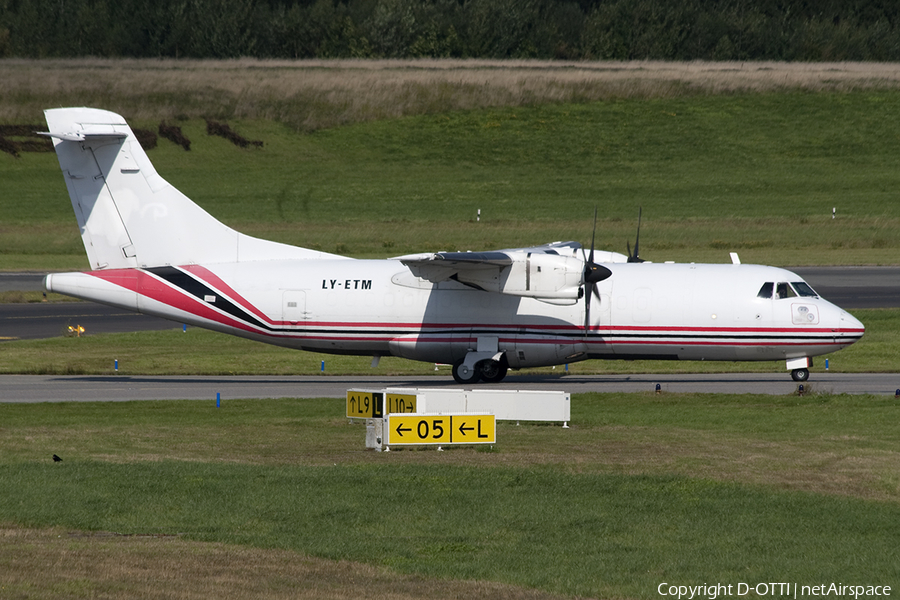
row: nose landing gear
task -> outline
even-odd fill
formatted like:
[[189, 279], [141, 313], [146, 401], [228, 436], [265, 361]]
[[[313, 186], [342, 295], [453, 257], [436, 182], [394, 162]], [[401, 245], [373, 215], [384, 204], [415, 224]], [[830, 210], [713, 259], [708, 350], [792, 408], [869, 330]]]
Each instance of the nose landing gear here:
[[792, 379], [796, 382], [803, 382], [809, 379], [809, 368], [813, 366], [813, 362], [811, 357], [801, 357], [786, 360], [786, 368], [791, 371]]
[[804, 382], [808, 380], [809, 376], [809, 370], [805, 368], [801, 368], [792, 370], [791, 374], [792, 378], [795, 382]]

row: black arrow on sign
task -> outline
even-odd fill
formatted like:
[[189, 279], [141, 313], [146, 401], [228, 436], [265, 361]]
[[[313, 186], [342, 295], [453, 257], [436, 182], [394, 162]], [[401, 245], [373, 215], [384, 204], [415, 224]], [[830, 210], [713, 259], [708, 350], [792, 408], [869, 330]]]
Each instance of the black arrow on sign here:
[[397, 426], [396, 431], [400, 437], [403, 437], [403, 433], [401, 432], [406, 431], [411, 432], [413, 428], [402, 428], [402, 422]]
[[461, 434], [461, 435], [466, 436], [466, 431], [474, 431], [475, 427], [465, 427], [465, 422], [463, 422], [460, 426], [459, 430]]

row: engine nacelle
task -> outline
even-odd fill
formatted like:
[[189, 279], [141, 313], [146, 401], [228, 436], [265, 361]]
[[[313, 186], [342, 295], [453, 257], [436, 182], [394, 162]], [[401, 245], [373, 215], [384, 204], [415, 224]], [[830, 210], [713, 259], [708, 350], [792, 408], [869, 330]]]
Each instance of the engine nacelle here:
[[584, 261], [576, 257], [542, 253], [508, 252], [510, 264], [503, 266], [493, 265], [489, 268], [471, 269], [459, 269], [452, 278], [462, 283], [474, 286], [487, 291], [539, 299], [576, 301], [580, 296], [579, 289], [582, 285]]

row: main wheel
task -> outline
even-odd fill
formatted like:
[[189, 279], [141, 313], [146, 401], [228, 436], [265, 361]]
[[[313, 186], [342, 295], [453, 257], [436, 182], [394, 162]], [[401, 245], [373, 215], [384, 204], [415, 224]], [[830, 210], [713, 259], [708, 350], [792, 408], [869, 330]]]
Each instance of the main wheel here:
[[476, 365], [476, 369], [480, 372], [480, 377], [483, 381], [491, 383], [498, 383], [504, 379], [508, 371], [508, 367], [504, 358], [502, 361], [486, 360], [480, 362]]
[[809, 379], [809, 370], [804, 368], [799, 369], [793, 369], [791, 375], [793, 380], [797, 382], [803, 382]]
[[463, 360], [453, 365], [452, 374], [455, 381], [460, 384], [474, 384], [480, 379], [481, 375], [479, 368], [471, 368], [463, 364]]

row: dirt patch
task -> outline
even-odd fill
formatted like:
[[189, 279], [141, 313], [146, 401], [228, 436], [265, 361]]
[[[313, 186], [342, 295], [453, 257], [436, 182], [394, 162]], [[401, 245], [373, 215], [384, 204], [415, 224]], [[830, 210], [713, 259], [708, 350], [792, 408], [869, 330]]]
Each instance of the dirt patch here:
[[190, 139], [185, 136], [179, 126], [167, 124], [165, 121], [161, 121], [158, 130], [159, 135], [182, 147], [186, 151], [190, 151], [191, 143]]
[[144, 150], [154, 149], [157, 146], [158, 138], [156, 133], [149, 130], [137, 128], [132, 128], [133, 133]]
[[[18, 158], [21, 152], [48, 152], [53, 150], [53, 145], [49, 138], [38, 136], [36, 132], [46, 128], [39, 125], [26, 124], [14, 125], [8, 125], [0, 125], [0, 150]], [[26, 138], [23, 140], [13, 140], [12, 137]]]
[[230, 141], [234, 144], [242, 148], [246, 148], [251, 146], [256, 147], [262, 147], [264, 142], [256, 140], [248, 140], [236, 132], [232, 130], [228, 124], [208, 119], [206, 121], [208, 135], [214, 135], [222, 137]]
[[398, 600], [419, 598], [532, 600], [562, 598], [547, 593], [491, 582], [439, 580], [402, 575], [380, 567], [345, 561], [331, 561], [282, 550], [270, 550], [188, 541], [177, 535], [120, 536], [113, 533], [34, 529], [0, 526], [0, 570], [3, 574], [1, 597], [115, 597], [173, 599], [209, 598], [214, 597], [241, 599], [314, 598], [318, 599], [369, 598]]
[[16, 143], [6, 139], [7, 138], [0, 137], [0, 150], [9, 154], [17, 158], [20, 156], [19, 151], [18, 145]]
[[36, 135], [36, 132], [47, 128], [40, 125], [24, 124], [26, 125], [0, 125], [0, 137], [9, 137], [13, 136], [26, 137], [30, 137]]

